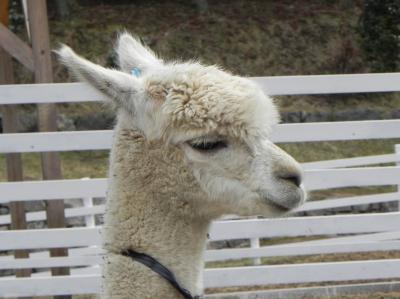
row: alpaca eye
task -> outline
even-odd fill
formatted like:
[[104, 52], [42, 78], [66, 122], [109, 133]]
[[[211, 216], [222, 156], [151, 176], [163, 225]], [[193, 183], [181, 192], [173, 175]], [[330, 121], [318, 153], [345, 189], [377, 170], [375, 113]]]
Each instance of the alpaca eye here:
[[226, 142], [222, 140], [213, 141], [199, 140], [201, 141], [189, 142], [189, 144], [192, 148], [196, 150], [205, 152], [208, 151], [213, 151], [225, 148], [227, 147], [227, 143]]

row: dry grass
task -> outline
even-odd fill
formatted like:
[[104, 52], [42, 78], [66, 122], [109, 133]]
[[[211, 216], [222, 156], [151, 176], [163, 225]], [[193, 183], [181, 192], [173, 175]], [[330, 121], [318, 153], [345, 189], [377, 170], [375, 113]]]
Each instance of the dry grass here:
[[[355, 1], [348, 7], [343, 8], [343, 1], [322, 1], [314, 0], [288, 1], [263, 1], [227, 0], [210, 2], [208, 14], [199, 14], [189, 1], [135, 1], [122, 5], [89, 5], [77, 8], [67, 20], [62, 21], [54, 17], [50, 17], [50, 38], [53, 49], [60, 43], [66, 43], [88, 58], [98, 63], [112, 65], [112, 46], [118, 33], [126, 29], [142, 37], [145, 42], [165, 57], [173, 59], [197, 59], [209, 64], [217, 64], [237, 74], [249, 76], [327, 74], [342, 73], [368, 73], [368, 61], [364, 60], [358, 42], [357, 24], [361, 9], [361, 2]], [[279, 101], [283, 110], [298, 111], [336, 111], [342, 109], [364, 107], [372, 109], [398, 109], [400, 102], [400, 96], [395, 97], [375, 94], [367, 97], [351, 95], [282, 97]], [[63, 82], [70, 79], [65, 70], [54, 59], [54, 73], [56, 82]], [[32, 75], [22, 68], [18, 68], [16, 74], [20, 83], [32, 81]], [[27, 35], [22, 22], [18, 34]]]
[[[400, 258], [400, 251], [378, 251], [376, 252], [345, 253], [331, 254], [308, 255], [306, 256], [270, 257], [261, 259], [263, 265], [271, 265], [292, 264], [315, 263], [349, 261], [376, 260], [383, 259], [393, 259]], [[211, 268], [231, 267], [252, 266], [252, 259], [243, 259], [239, 260], [236, 260], [220, 262], [211, 262], [206, 264], [206, 267]]]
[[[69, 179], [86, 177], [97, 178], [106, 176], [108, 167], [108, 151], [82, 151], [80, 152], [64, 152], [60, 153], [62, 171], [64, 178]], [[41, 171], [40, 154], [34, 153], [26, 153], [21, 155], [24, 169], [24, 180], [41, 180]], [[6, 181], [5, 155], [0, 155], [0, 165], [4, 165], [4, 167], [0, 167], [0, 181]]]
[[400, 293], [398, 292], [391, 292], [389, 293], [380, 293], [368, 294], [352, 295], [332, 296], [326, 297], [326, 296], [319, 298], [322, 299], [399, 299], [400, 297]]

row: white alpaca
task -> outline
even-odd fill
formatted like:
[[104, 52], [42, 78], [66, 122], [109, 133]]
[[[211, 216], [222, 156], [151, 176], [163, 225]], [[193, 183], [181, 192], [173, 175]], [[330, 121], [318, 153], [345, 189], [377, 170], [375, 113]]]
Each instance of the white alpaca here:
[[[117, 120], [111, 154], [106, 219], [103, 232], [104, 246], [107, 252], [103, 273], [103, 297], [108, 299], [183, 298], [168, 282], [146, 266], [120, 253], [130, 249], [150, 255], [173, 272], [178, 282], [194, 296], [202, 293], [203, 254], [211, 221], [225, 214], [280, 216], [301, 204], [305, 197], [301, 182], [301, 171], [297, 162], [267, 139], [271, 129], [278, 121], [278, 113], [272, 100], [264, 95], [260, 88], [250, 80], [232, 75], [214, 66], [204, 66], [198, 63], [165, 63], [128, 34], [122, 34], [116, 48], [121, 70], [111, 70], [92, 63], [78, 56], [67, 46], [62, 47], [58, 52], [62, 60], [79, 79], [87, 82], [108, 97], [117, 110]], [[137, 76], [131, 74], [134, 69]]]

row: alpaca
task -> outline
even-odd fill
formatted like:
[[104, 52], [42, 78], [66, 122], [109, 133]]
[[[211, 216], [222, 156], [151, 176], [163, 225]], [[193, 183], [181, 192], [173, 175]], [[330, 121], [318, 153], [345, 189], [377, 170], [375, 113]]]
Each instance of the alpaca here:
[[197, 62], [165, 62], [130, 34], [124, 33], [119, 38], [116, 48], [120, 70], [107, 69], [83, 59], [66, 46], [62, 46], [58, 53], [62, 61], [77, 78], [88, 83], [107, 97], [117, 114], [110, 160], [106, 215], [103, 231], [104, 247], [107, 252], [103, 269], [102, 299], [184, 298], [170, 283], [146, 266], [121, 253], [130, 249], [151, 256], [173, 273], [177, 281], [194, 296], [202, 295], [203, 254], [211, 221], [229, 213], [246, 216], [255, 215], [274, 217], [285, 215], [304, 201], [305, 193], [301, 183], [302, 173], [298, 163], [289, 155], [269, 141], [270, 131], [279, 120], [279, 115], [272, 99], [264, 95], [260, 87], [248, 79], [233, 75], [215, 66], [205, 66]]

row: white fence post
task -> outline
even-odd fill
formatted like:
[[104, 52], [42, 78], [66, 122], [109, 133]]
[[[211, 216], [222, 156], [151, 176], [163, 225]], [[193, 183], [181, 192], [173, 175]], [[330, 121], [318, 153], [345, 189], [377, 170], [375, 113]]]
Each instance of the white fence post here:
[[[86, 227], [95, 227], [95, 216], [93, 215], [86, 215], [85, 218], [85, 223]], [[91, 197], [84, 197], [83, 199], [82, 197], [83, 206], [86, 207], [93, 207], [93, 198]], [[83, 180], [88, 180], [91, 178], [86, 177], [84, 178], [81, 179]]]
[[[250, 241], [250, 245], [252, 249], [255, 249], [260, 248], [260, 239], [258, 238], [251, 238]], [[253, 265], [261, 265], [261, 258], [254, 258], [252, 259], [253, 261]]]

